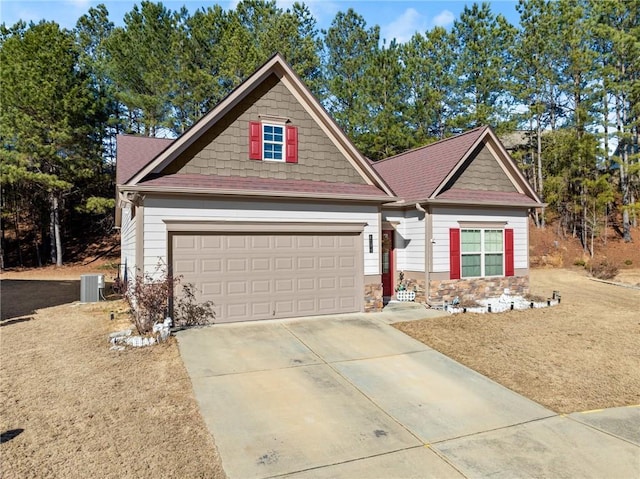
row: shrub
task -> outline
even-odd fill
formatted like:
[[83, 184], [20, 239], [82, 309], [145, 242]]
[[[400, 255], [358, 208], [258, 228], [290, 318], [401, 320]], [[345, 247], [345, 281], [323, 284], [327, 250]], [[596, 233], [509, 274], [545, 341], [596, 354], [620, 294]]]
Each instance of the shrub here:
[[529, 293], [528, 293], [524, 295], [525, 299], [530, 302], [542, 302], [546, 301], [546, 298], [542, 296]]
[[605, 259], [596, 264], [591, 266], [591, 275], [596, 278], [606, 280], [614, 278], [618, 273], [618, 267], [613, 264], [609, 262]]
[[180, 292], [174, 299], [173, 314], [174, 312], [174, 325], [186, 327], [190, 326], [205, 325], [211, 323], [215, 319], [214, 304], [212, 301], [206, 301], [201, 303], [197, 303], [195, 295], [196, 291], [195, 286], [190, 283], [185, 283], [181, 285]]
[[576, 259], [573, 264], [576, 266], [585, 267], [586, 265], [586, 263], [584, 259]]
[[466, 298], [461, 301], [457, 307], [462, 308], [470, 308], [481, 307], [482, 305], [475, 300], [473, 299], [466, 299]]
[[169, 311], [169, 299], [173, 296], [173, 302], [174, 324], [180, 326], [206, 325], [215, 319], [214, 306], [213, 302], [209, 301], [201, 303], [196, 303], [195, 288], [191, 283], [180, 284], [182, 278], [169, 276], [163, 269], [159, 267], [159, 275], [153, 276], [148, 274], [136, 276], [131, 285], [126, 291], [125, 296], [132, 309], [134, 324], [139, 334], [146, 334], [152, 331], [154, 324], [163, 322]]
[[624, 261], [624, 264], [627, 266], [631, 266], [633, 263], [633, 261], [629, 259], [628, 259]]

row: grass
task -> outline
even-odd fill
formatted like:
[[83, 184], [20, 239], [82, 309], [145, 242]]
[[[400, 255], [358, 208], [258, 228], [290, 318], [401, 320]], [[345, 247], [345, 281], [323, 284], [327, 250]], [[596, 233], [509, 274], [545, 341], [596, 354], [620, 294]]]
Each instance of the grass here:
[[[90, 305], [66, 304], [45, 308], [22, 318], [8, 318], [2, 321], [0, 357], [0, 429], [3, 435], [2, 453], [2, 476], [8, 478], [34, 478], [51, 477], [82, 478], [96, 476], [103, 478], [144, 477], [183, 478], [225, 478], [213, 440], [206, 428], [193, 395], [190, 381], [181, 360], [175, 340], [162, 345], [119, 352], [109, 350], [107, 334], [129, 324], [122, 301]], [[116, 322], [109, 321], [109, 312], [116, 310]]]
[[511, 311], [499, 314], [464, 314], [396, 324], [398, 329], [511, 389], [559, 413], [564, 413], [635, 404], [640, 404], [640, 315], [640, 291], [591, 281], [585, 274], [566, 270], [532, 270], [532, 294], [549, 297], [553, 290], [559, 290], [562, 296], [562, 303], [556, 307], [521, 311]]

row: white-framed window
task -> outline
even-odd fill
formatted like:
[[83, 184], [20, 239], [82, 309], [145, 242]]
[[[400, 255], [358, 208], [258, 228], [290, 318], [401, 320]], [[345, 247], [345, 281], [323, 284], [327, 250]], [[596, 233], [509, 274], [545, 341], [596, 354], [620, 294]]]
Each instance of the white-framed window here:
[[471, 277], [502, 276], [505, 274], [504, 263], [505, 252], [504, 251], [504, 229], [491, 229], [469, 228], [460, 230], [461, 262], [461, 277]]
[[262, 125], [262, 136], [263, 140], [262, 147], [262, 156], [264, 160], [275, 161], [285, 161], [284, 150], [285, 152], [285, 139], [284, 137], [285, 129], [284, 125], [279, 125], [264, 123]]

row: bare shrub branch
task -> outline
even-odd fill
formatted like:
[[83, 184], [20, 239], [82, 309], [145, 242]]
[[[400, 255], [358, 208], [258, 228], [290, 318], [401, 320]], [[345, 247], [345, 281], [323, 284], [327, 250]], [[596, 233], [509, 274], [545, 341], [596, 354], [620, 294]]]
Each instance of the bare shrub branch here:
[[174, 277], [168, 275], [164, 266], [159, 265], [153, 275], [147, 274], [138, 274], [126, 292], [125, 297], [131, 307], [135, 326], [139, 334], [147, 334], [151, 332], [154, 324], [163, 322], [170, 313], [170, 303], [169, 299], [175, 295], [173, 302], [173, 320], [175, 326], [192, 326], [209, 324], [215, 320], [214, 303], [210, 301], [199, 303], [197, 302], [195, 285], [189, 283], [181, 284], [182, 277]]

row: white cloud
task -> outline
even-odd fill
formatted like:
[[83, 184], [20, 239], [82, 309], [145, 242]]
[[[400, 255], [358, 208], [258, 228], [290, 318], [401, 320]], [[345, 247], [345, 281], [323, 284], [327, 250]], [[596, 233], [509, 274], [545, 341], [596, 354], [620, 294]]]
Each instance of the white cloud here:
[[454, 14], [448, 10], [444, 10], [433, 18], [432, 23], [435, 27], [436, 26], [446, 27], [450, 25], [454, 22], [455, 18]]
[[410, 40], [413, 35], [417, 32], [425, 32], [427, 24], [426, 17], [413, 8], [408, 8], [398, 17], [389, 24], [381, 26], [381, 36], [389, 42], [395, 38], [398, 43], [404, 43]]

